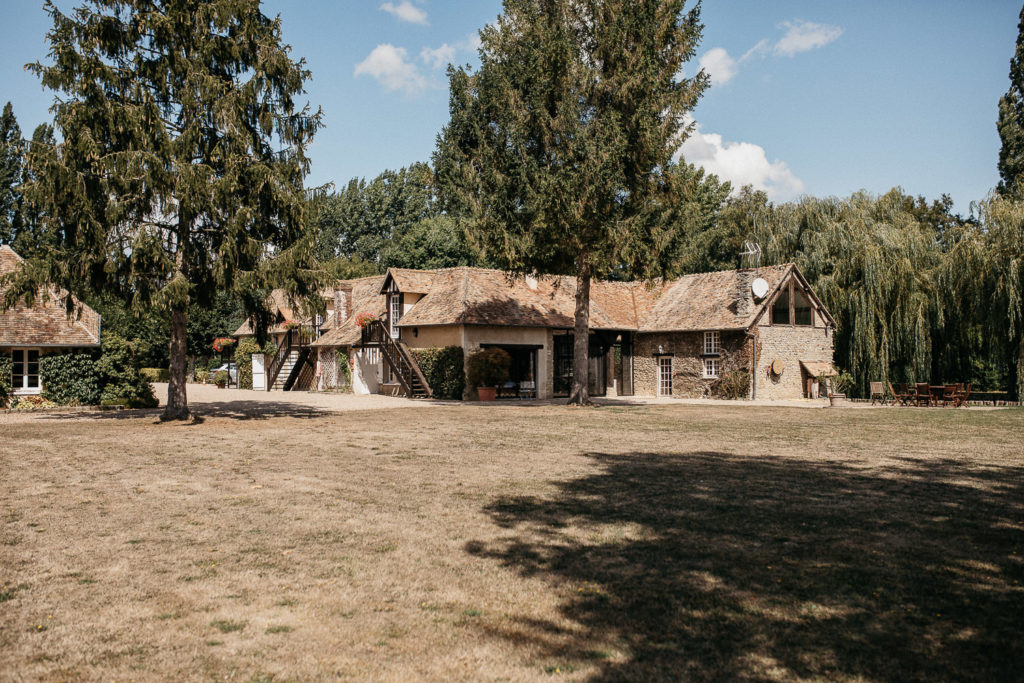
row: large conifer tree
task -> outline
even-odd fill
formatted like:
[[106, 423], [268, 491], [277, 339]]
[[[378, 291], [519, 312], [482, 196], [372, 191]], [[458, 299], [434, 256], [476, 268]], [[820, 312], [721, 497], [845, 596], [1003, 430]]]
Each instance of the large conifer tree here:
[[449, 69], [451, 119], [440, 136], [434, 165], [450, 208], [474, 216], [473, 236], [488, 260], [511, 272], [572, 274], [577, 281], [573, 375], [570, 403], [588, 403], [587, 380], [590, 287], [592, 279], [613, 276], [655, 277], [668, 270], [681, 227], [665, 220], [684, 185], [672, 160], [689, 131], [686, 118], [709, 83], [702, 71], [688, 79], [681, 75], [682, 66], [693, 56], [701, 34], [699, 5], [685, 12], [685, 0], [505, 0], [502, 17], [481, 32], [480, 67], [475, 73], [463, 68]]
[[1010, 63], [1010, 88], [1000, 100], [997, 127], [1001, 141], [998, 168], [1001, 179], [997, 189], [999, 194], [1008, 195], [1018, 198], [1024, 198], [1024, 189], [1021, 185], [1024, 181], [1024, 8], [1021, 9], [1015, 53]]
[[22, 208], [21, 185], [23, 181], [24, 145], [20, 128], [15, 117], [11, 103], [7, 102], [0, 116], [0, 244], [12, 243], [19, 230]]
[[260, 291], [274, 275], [300, 297], [312, 285], [303, 264], [311, 255], [303, 178], [308, 170], [307, 147], [320, 124], [320, 113], [294, 104], [310, 74], [281, 41], [280, 21], [263, 15], [258, 0], [90, 0], [68, 15], [48, 1], [45, 5], [54, 25], [47, 35], [52, 63], [28, 65], [56, 95], [53, 111], [58, 144], [31, 146], [29, 165], [34, 177], [25, 194], [40, 210], [47, 252], [30, 263], [13, 294], [31, 298], [36, 283], [48, 281], [80, 293], [83, 289], [122, 296], [139, 312], [155, 307], [170, 317], [170, 378], [165, 420], [188, 417], [185, 383], [188, 310], [193, 303], [208, 304], [217, 290], [235, 292], [256, 312]]

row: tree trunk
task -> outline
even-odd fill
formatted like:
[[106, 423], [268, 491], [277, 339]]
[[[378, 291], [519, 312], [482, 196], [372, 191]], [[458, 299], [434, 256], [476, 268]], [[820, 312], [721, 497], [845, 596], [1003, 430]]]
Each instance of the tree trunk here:
[[169, 378], [166, 407], [160, 419], [166, 421], [175, 420], [188, 420], [189, 414], [186, 392], [187, 315], [185, 310], [173, 310], [171, 316], [171, 329]]
[[568, 404], [573, 405], [592, 405], [588, 392], [589, 320], [589, 310], [591, 279], [591, 270], [588, 262], [583, 260], [577, 274], [577, 287], [575, 309], [574, 348], [572, 389]]

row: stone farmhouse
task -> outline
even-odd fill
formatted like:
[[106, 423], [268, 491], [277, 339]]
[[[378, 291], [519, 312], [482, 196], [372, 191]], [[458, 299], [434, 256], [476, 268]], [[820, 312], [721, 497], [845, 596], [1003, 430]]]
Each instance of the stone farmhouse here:
[[[268, 388], [333, 390], [339, 383], [338, 350], [349, 358], [353, 390], [358, 393], [392, 393], [416, 396], [431, 394], [410, 350], [459, 345], [467, 357], [480, 348], [500, 347], [512, 358], [511, 378], [498, 396], [551, 398], [568, 396], [571, 387], [575, 289], [575, 278], [554, 276], [512, 278], [502, 271], [459, 267], [430, 271], [391, 268], [385, 275], [338, 282], [322, 294], [327, 314], [324, 320], [298, 320], [280, 292], [271, 296], [278, 322], [269, 331], [279, 348], [277, 357], [266, 361]], [[746, 397], [762, 399], [818, 398], [820, 378], [832, 374], [834, 320], [794, 264], [690, 275], [649, 286], [639, 282], [593, 282], [591, 292], [589, 389], [592, 396], [710, 397], [728, 374], [747, 371]], [[464, 399], [476, 398], [475, 387], [467, 387]], [[247, 323], [235, 335], [252, 335]]]
[[[93, 309], [73, 298], [72, 303], [75, 314], [70, 320], [62, 303], [63, 291], [49, 290], [44, 298], [41, 291], [31, 307], [20, 304], [0, 314], [0, 356], [8, 356], [11, 360], [11, 384], [14, 395], [40, 394], [43, 388], [40, 380], [39, 361], [41, 356], [100, 347], [101, 318]], [[11, 274], [19, 268], [22, 260], [8, 245], [0, 245], [0, 277]], [[6, 289], [0, 284], [0, 297]]]

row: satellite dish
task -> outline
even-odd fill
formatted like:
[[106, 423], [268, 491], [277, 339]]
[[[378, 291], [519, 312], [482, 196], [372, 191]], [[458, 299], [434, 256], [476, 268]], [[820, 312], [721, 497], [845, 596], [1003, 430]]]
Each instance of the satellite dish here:
[[768, 294], [769, 286], [766, 280], [762, 278], [756, 278], [751, 284], [751, 290], [755, 298], [762, 299]]

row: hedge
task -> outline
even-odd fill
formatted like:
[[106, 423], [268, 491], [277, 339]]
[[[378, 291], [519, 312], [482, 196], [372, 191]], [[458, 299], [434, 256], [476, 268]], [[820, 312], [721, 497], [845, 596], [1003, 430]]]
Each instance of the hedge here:
[[253, 337], [241, 338], [236, 348], [234, 359], [237, 366], [237, 377], [239, 389], [253, 389], [252, 370], [252, 355], [256, 353], [262, 353], [273, 356], [277, 353], [277, 346], [271, 341], [267, 341], [265, 345], [261, 348]]
[[465, 387], [465, 377], [463, 349], [459, 346], [446, 346], [448, 347], [421, 349], [411, 349], [433, 393], [434, 398], [454, 400], [462, 400]]
[[41, 356], [39, 360], [39, 376], [43, 388], [42, 397], [58, 405], [95, 405], [99, 403], [102, 391], [101, 379], [97, 367], [97, 361], [93, 353], [65, 353]]
[[148, 382], [169, 382], [169, 368], [141, 368], [140, 373]]
[[120, 405], [131, 408], [152, 408], [158, 405], [152, 386], [142, 374], [137, 360], [141, 346], [141, 342], [129, 341], [114, 333], [109, 332], [104, 335], [102, 343], [102, 355], [96, 363], [96, 368], [102, 388], [100, 399], [102, 405]]
[[4, 354], [0, 354], [0, 406], [4, 406], [12, 391], [11, 379], [12, 365], [12, 361], [10, 355]]

